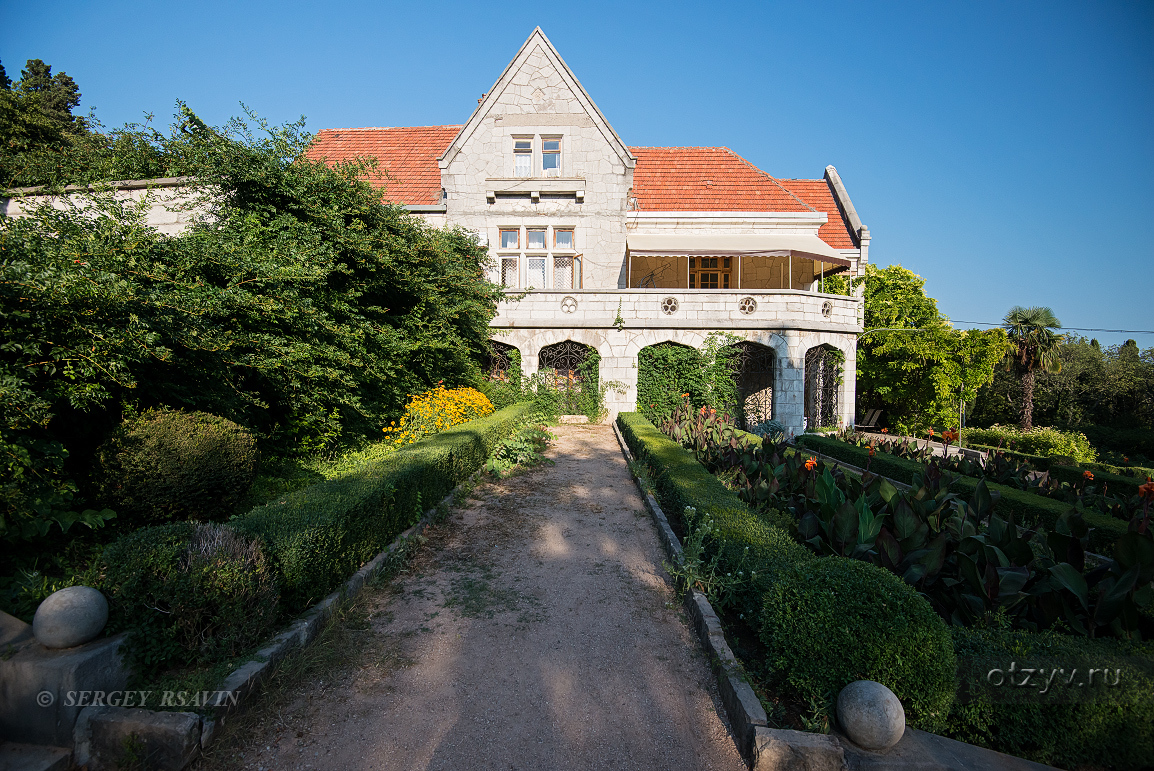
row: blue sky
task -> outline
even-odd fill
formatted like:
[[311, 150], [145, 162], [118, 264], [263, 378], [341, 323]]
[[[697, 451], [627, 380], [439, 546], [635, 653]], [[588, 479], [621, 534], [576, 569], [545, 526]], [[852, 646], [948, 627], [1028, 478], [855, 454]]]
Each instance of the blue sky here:
[[[151, 113], [166, 124], [178, 98], [212, 124], [238, 113], [240, 101], [277, 123], [307, 115], [309, 128], [462, 123], [535, 26], [541, 26], [626, 143], [636, 145], [725, 145], [775, 176], [818, 178], [830, 162], [838, 168], [873, 239], [871, 258], [880, 265], [899, 263], [927, 278], [927, 290], [953, 320], [997, 323], [1012, 305], [1049, 305], [1067, 326], [1154, 330], [1154, 2], [778, 3], [531, 3], [65, 2], [7, 3], [0, 28], [0, 60], [15, 79], [27, 58], [40, 58], [77, 80], [83, 95], [81, 112], [93, 107], [106, 126], [115, 126]], [[1105, 343], [1135, 337], [1143, 348], [1154, 346], [1154, 335], [1094, 334]]]

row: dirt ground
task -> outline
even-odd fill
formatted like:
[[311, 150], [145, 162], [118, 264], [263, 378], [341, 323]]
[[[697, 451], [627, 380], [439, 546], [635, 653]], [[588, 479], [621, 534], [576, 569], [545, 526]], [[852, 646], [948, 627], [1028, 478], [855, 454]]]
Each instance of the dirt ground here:
[[546, 455], [556, 462], [475, 489], [472, 498], [434, 529], [409, 570], [364, 597], [357, 645], [346, 636], [323, 641], [340, 660], [323, 675], [307, 677], [267, 703], [257, 702], [201, 764], [201, 768], [299, 769], [744, 769], [720, 710], [716, 685], [663, 572], [658, 539], [609, 426], [562, 426]]

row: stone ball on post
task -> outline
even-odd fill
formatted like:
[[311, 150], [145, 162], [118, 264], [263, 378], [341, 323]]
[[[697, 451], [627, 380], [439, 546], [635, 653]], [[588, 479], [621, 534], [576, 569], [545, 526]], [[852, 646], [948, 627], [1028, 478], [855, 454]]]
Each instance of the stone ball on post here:
[[37, 609], [33, 621], [33, 633], [37, 641], [47, 648], [60, 649], [74, 647], [96, 638], [104, 628], [108, 620], [109, 610], [107, 601], [101, 592], [93, 588], [84, 586], [72, 586], [57, 591], [44, 600]]
[[896, 744], [903, 736], [905, 729], [905, 713], [900, 701], [890, 689], [878, 682], [861, 680], [848, 684], [838, 695], [836, 707], [838, 721], [850, 740], [862, 748], [875, 751], [887, 750]]

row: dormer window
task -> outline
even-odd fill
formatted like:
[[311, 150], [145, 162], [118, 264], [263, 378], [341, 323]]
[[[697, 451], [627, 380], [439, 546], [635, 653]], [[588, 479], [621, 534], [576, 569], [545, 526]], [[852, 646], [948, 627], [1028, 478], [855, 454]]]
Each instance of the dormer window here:
[[542, 166], [543, 176], [548, 177], [559, 177], [561, 173], [561, 141], [560, 137], [542, 137]]
[[518, 138], [514, 137], [514, 172], [516, 177], [528, 177], [532, 175], [533, 141], [531, 137], [526, 137]]

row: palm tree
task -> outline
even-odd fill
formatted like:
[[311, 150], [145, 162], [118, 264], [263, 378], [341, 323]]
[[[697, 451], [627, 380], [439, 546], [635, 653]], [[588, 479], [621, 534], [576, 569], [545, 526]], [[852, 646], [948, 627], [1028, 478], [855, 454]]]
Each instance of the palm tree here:
[[1054, 331], [1062, 325], [1049, 307], [1027, 307], [1015, 306], [1006, 314], [1003, 323], [1014, 349], [1007, 364], [1016, 368], [1021, 377], [1023, 397], [1020, 422], [1023, 430], [1030, 430], [1032, 426], [1033, 398], [1035, 371], [1039, 369], [1053, 374], [1061, 370], [1059, 347], [1064, 337]]

